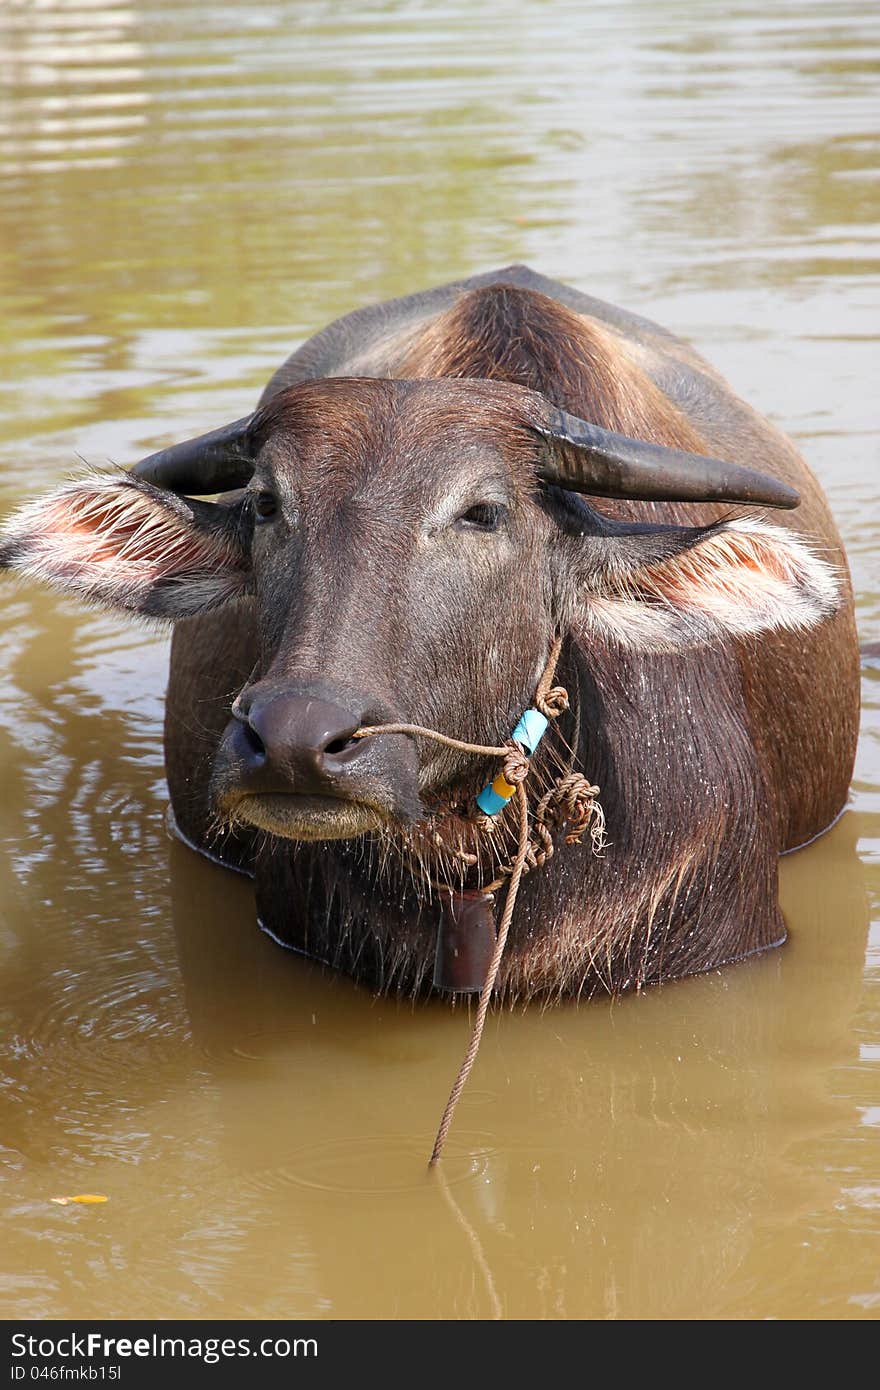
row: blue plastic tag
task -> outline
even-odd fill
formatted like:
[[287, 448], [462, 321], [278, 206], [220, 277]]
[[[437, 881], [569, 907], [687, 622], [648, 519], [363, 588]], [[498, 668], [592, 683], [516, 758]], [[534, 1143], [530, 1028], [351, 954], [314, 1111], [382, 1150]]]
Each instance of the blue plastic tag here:
[[530, 755], [535, 751], [545, 732], [548, 724], [548, 719], [536, 709], [530, 708], [524, 712], [512, 733], [512, 738], [527, 750]]
[[[536, 709], [530, 708], [524, 712], [513, 731], [511, 738], [525, 749], [531, 757], [544, 734], [548, 725], [548, 719]], [[489, 815], [497, 815], [510, 800], [498, 794], [490, 782], [476, 798], [476, 804], [483, 813]]]

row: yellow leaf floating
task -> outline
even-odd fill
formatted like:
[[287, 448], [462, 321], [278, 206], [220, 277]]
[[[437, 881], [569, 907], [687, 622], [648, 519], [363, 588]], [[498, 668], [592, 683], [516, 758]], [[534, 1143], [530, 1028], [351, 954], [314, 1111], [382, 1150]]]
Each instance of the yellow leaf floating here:
[[54, 1197], [50, 1199], [53, 1203], [60, 1205], [66, 1205], [74, 1203], [79, 1204], [98, 1204], [103, 1203], [109, 1200], [107, 1196], [102, 1194], [80, 1194], [72, 1196]]

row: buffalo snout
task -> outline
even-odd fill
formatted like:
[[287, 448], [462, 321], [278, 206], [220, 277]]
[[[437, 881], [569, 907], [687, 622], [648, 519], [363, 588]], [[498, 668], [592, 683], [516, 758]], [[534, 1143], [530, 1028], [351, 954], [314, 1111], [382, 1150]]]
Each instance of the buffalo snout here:
[[232, 717], [218, 749], [214, 773], [215, 798], [221, 811], [291, 838], [333, 838], [361, 833], [381, 822], [414, 820], [420, 813], [417, 752], [411, 739], [398, 735], [359, 739], [353, 736], [363, 726], [400, 721], [400, 714], [383, 703], [322, 684], [299, 686], [265, 679], [245, 689], [232, 705]]
[[355, 759], [366, 754], [366, 741], [352, 738], [364, 719], [363, 713], [309, 694], [281, 693], [274, 691], [237, 703], [232, 712], [238, 724], [232, 735], [246, 779], [258, 788], [263, 782], [291, 784], [299, 791], [321, 793], [333, 787]]

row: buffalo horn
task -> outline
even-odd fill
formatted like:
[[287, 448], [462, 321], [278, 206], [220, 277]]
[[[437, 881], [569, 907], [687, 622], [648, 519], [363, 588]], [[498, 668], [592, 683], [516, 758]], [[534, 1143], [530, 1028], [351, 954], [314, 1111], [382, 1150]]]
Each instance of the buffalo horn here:
[[669, 448], [608, 431], [556, 408], [552, 410], [546, 424], [538, 427], [539, 432], [550, 440], [574, 446], [574, 450], [554, 451], [539, 470], [542, 479], [567, 489], [599, 496], [641, 500], [716, 501], [746, 503], [789, 509], [799, 505], [799, 494], [784, 483], [765, 474], [737, 464]]
[[247, 433], [254, 416], [249, 416], [195, 438], [159, 451], [140, 461], [131, 470], [134, 475], [158, 487], [180, 494], [212, 494], [231, 490], [246, 485], [253, 473], [253, 459], [248, 449]]

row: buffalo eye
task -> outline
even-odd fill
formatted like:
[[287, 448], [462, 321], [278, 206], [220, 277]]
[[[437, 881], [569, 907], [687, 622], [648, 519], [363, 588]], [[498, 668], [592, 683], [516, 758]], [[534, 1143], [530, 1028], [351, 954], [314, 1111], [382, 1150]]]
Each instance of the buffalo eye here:
[[255, 516], [258, 522], [270, 520], [276, 516], [278, 511], [278, 502], [273, 493], [263, 490], [254, 494], [252, 503]]
[[479, 503], [471, 507], [458, 518], [458, 524], [486, 531], [496, 531], [502, 523], [507, 510], [498, 503]]

